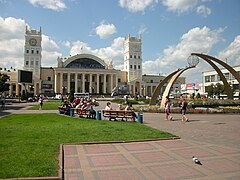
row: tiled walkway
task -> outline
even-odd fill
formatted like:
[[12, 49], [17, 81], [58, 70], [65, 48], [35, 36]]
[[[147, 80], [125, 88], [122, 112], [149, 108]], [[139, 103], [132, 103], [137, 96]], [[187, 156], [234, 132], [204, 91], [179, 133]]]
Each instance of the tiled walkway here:
[[[120, 179], [124, 180], [129, 179], [150, 179], [154, 180], [165, 179], [240, 179], [240, 165], [239, 160], [240, 154], [240, 150], [236, 149], [203, 143], [199, 144], [191, 143], [180, 139], [178, 140], [169, 140], [125, 143], [101, 144], [69, 145], [64, 145], [64, 176], [66, 180], [95, 179], [105, 180], [112, 179]], [[192, 155], [198, 155], [201, 159], [202, 165], [195, 164], [192, 160]]]

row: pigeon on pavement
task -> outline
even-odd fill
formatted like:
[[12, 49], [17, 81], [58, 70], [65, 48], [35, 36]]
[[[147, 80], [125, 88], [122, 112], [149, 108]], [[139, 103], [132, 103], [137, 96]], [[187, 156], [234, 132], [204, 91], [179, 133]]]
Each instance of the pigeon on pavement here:
[[197, 157], [193, 156], [192, 158], [193, 162], [195, 162], [197, 164], [202, 165], [202, 164], [198, 159]]

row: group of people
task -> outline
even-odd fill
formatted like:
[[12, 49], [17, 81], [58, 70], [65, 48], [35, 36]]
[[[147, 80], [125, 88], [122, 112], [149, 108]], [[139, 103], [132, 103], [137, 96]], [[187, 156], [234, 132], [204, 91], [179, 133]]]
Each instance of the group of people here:
[[[182, 122], [187, 121], [185, 122], [189, 122], [189, 117], [188, 119], [186, 115], [187, 109], [188, 104], [185, 98], [183, 98], [180, 105], [181, 106]], [[169, 97], [167, 96], [165, 100], [165, 110], [166, 120], [173, 120], [173, 116], [171, 114], [171, 105]]]
[[[134, 112], [134, 108], [132, 107], [132, 103], [128, 102], [126, 107], [123, 109], [120, 103], [117, 110], [120, 110], [131, 111], [131, 114], [133, 118], [134, 123], [135, 122], [137, 117], [136, 113]], [[112, 106], [111, 108], [111, 103], [109, 102], [107, 102], [105, 109], [106, 110], [113, 110]]]
[[79, 98], [78, 97], [71, 103], [70, 101], [66, 100], [62, 103], [62, 107], [66, 109], [69, 109], [70, 111], [70, 108], [77, 108], [83, 110], [89, 110], [91, 117], [94, 118], [96, 117], [96, 110], [95, 112], [94, 108], [96, 101], [95, 99], [91, 100], [93, 99]]

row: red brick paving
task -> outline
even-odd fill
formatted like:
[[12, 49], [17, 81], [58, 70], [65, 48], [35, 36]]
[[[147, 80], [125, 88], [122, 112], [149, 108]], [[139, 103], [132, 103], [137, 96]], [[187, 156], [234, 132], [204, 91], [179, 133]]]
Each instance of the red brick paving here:
[[[145, 113], [144, 120], [148, 126], [175, 134], [183, 139], [171, 140], [123, 143], [76, 145], [77, 153], [74, 149], [68, 150], [64, 157], [64, 174], [65, 180], [71, 180], [77, 177], [80, 179], [97, 179], [111, 180], [146, 179], [156, 180], [163, 179], [176, 180], [180, 179], [209, 180], [240, 180], [240, 130], [240, 119], [238, 115], [188, 115], [192, 120], [188, 123], [181, 123], [181, 119], [180, 115], [174, 115], [174, 121], [164, 121], [164, 114], [155, 114]], [[68, 160], [74, 160], [75, 163], [78, 156], [80, 164], [75, 167], [67, 168]], [[192, 160], [193, 155], [197, 156], [201, 160], [202, 165], [195, 164]], [[69, 147], [64, 145], [64, 149]], [[74, 163], [69, 163], [71, 167]], [[68, 154], [72, 151], [72, 155]], [[71, 159], [67, 157], [75, 157]]]
[[[240, 179], [240, 162], [234, 158], [239, 158], [240, 154], [240, 150], [232, 148], [226, 147], [219, 151], [223, 146], [212, 145], [210, 144], [201, 145], [190, 142], [190, 143], [184, 140], [179, 140], [150, 141], [144, 142], [122, 143], [102, 144], [76, 145], [77, 154], [69, 155], [65, 155], [64, 160], [64, 170], [65, 180], [71, 180], [77, 177], [80, 179], [147, 179], [176, 179], [229, 179], [239, 177]], [[203, 165], [196, 165], [192, 160], [192, 155], [197, 155]], [[71, 149], [72, 145], [64, 145], [64, 149]], [[173, 144], [177, 146], [174, 148]]]

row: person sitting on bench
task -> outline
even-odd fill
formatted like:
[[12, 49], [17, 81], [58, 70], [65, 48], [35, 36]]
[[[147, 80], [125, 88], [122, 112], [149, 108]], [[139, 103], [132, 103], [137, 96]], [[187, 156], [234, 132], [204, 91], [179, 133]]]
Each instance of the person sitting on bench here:
[[136, 113], [134, 112], [134, 108], [133, 108], [131, 103], [128, 103], [127, 107], [126, 105], [125, 111], [133, 111], [131, 113], [133, 120], [134, 123], [135, 121], [135, 120], [137, 117]]

